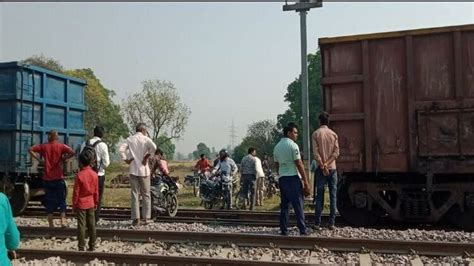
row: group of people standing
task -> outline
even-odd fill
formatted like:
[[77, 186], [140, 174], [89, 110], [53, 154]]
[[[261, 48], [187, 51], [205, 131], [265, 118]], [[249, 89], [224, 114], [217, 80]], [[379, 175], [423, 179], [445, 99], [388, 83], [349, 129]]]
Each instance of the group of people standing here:
[[[279, 176], [280, 198], [280, 229], [282, 235], [288, 235], [289, 205], [291, 204], [296, 215], [297, 225], [301, 235], [307, 235], [304, 213], [304, 198], [310, 195], [310, 183], [304, 167], [299, 148], [296, 142], [298, 135], [298, 126], [294, 123], [289, 123], [283, 130], [283, 136], [274, 149], [274, 165]], [[310, 227], [318, 231], [321, 227], [321, 216], [324, 204], [325, 185], [329, 187], [330, 209], [329, 221], [327, 227], [332, 230], [335, 224], [336, 210], [337, 179], [336, 160], [339, 155], [338, 135], [328, 127], [330, 118], [328, 113], [324, 112], [318, 116], [320, 127], [311, 134], [314, 161], [313, 159], [310, 170], [314, 173], [314, 183], [313, 190], [315, 194], [314, 200], [315, 210], [315, 224]], [[265, 177], [264, 169], [268, 167], [268, 159], [265, 155], [263, 163], [256, 155], [256, 148], [250, 147], [247, 155], [243, 157], [240, 165], [241, 181], [242, 188], [239, 195], [249, 200], [249, 209], [254, 210], [256, 206], [262, 206]], [[203, 153], [194, 168], [202, 172], [209, 171], [213, 166], [217, 170], [220, 166], [219, 156], [212, 166]]]
[[[88, 250], [93, 251], [95, 248], [96, 234], [95, 226], [99, 219], [105, 180], [105, 168], [109, 166], [110, 162], [108, 147], [102, 140], [105, 132], [104, 128], [97, 125], [94, 129], [94, 136], [90, 139], [82, 143], [79, 154], [78, 159], [80, 170], [76, 175], [74, 183], [74, 188], [72, 198], [72, 204], [73, 210], [76, 214], [78, 223], [78, 244], [79, 250], [85, 250], [85, 245], [86, 231], [89, 236], [89, 246]], [[67, 190], [67, 186], [64, 178], [63, 163], [76, 155], [73, 149], [65, 144], [58, 142], [59, 136], [57, 131], [53, 130], [48, 132], [48, 142], [32, 146], [29, 151], [32, 158], [43, 164], [43, 174], [42, 178], [45, 194], [43, 198], [43, 204], [46, 210], [48, 222], [50, 227], [54, 227], [53, 213], [58, 210], [60, 211], [61, 226], [66, 228], [66, 214], [67, 204], [66, 200]]]
[[[241, 178], [241, 195], [238, 195], [246, 198], [249, 202], [249, 209], [254, 210], [256, 206], [262, 206], [264, 193], [265, 174], [264, 170], [268, 170], [267, 156], [266, 155], [263, 163], [256, 155], [256, 148], [250, 147], [246, 156], [244, 156], [241, 162], [240, 169], [238, 169], [236, 164], [229, 156], [225, 149], [222, 150], [217, 154], [216, 159], [212, 165], [206, 157], [205, 154], [201, 154], [199, 159], [195, 164], [194, 169], [204, 174], [208, 172], [209, 174], [212, 170], [229, 173], [231, 175], [233, 175], [240, 170]], [[228, 207], [231, 208], [232, 204]]]
[[254, 210], [256, 206], [263, 206], [264, 182], [265, 175], [261, 160], [256, 156], [257, 152], [255, 148], [251, 147], [248, 150], [248, 154], [244, 156], [241, 162], [241, 170], [242, 185], [241, 196], [245, 198], [249, 195], [249, 209]]
[[[89, 234], [89, 252], [95, 249], [96, 234], [95, 226], [99, 220], [105, 181], [105, 169], [110, 165], [110, 158], [107, 144], [102, 139], [105, 132], [104, 128], [97, 125], [94, 129], [94, 136], [82, 144], [78, 157], [80, 169], [75, 178], [72, 202], [73, 211], [76, 213], [78, 222], [78, 242], [79, 250], [85, 250], [85, 237]], [[136, 133], [126, 139], [119, 149], [120, 156], [129, 166], [129, 170], [131, 190], [131, 207], [132, 225], [138, 225], [142, 217], [146, 224], [151, 217], [150, 176], [158, 169], [167, 176], [169, 172], [163, 153], [147, 135], [146, 125], [140, 122], [136, 127]], [[44, 167], [44, 173], [42, 179], [45, 192], [43, 203], [46, 209], [49, 226], [54, 228], [53, 213], [59, 209], [61, 220], [61, 226], [66, 227], [66, 204], [67, 186], [64, 180], [63, 163], [76, 155], [72, 148], [58, 141], [58, 131], [52, 130], [48, 133], [48, 142], [32, 146], [29, 150], [31, 157], [43, 163]]]
[[[78, 242], [79, 250], [85, 250], [85, 242], [86, 230], [89, 237], [89, 251], [95, 250], [96, 237], [95, 226], [99, 219], [105, 179], [105, 169], [110, 163], [108, 147], [102, 140], [105, 131], [103, 127], [95, 126], [94, 137], [83, 143], [78, 158], [80, 169], [75, 178], [72, 205], [78, 220]], [[169, 171], [162, 152], [148, 136], [145, 124], [139, 123], [136, 127], [136, 133], [126, 139], [119, 149], [120, 158], [129, 165], [131, 192], [131, 214], [134, 226], [140, 224], [141, 217], [146, 224], [151, 217], [150, 176], [157, 170], [168, 176]], [[274, 164], [278, 174], [281, 199], [280, 208], [280, 229], [282, 235], [288, 235], [289, 203], [293, 206], [297, 220], [297, 225], [301, 235], [307, 234], [304, 215], [304, 197], [310, 194], [309, 183], [297, 143], [298, 129], [295, 123], [289, 123], [283, 130], [283, 137], [274, 148]], [[328, 228], [332, 229], [335, 223], [337, 183], [336, 160], [339, 155], [338, 135], [329, 128], [329, 114], [323, 112], [319, 117], [320, 126], [312, 135], [312, 141], [314, 161], [311, 168], [315, 173], [315, 184], [313, 188], [316, 192], [315, 209], [315, 222], [312, 229], [320, 229], [321, 215], [324, 204], [324, 195], [326, 183], [329, 187], [330, 199], [330, 212]], [[66, 226], [67, 190], [63, 172], [63, 162], [75, 156], [72, 148], [58, 141], [58, 132], [52, 129], [48, 134], [48, 142], [32, 146], [29, 151], [32, 158], [44, 163], [43, 181], [45, 192], [44, 200], [49, 226], [54, 227], [53, 212], [60, 210], [61, 226]], [[262, 204], [263, 199], [264, 169], [262, 162], [256, 155], [256, 149], [251, 147], [241, 163], [242, 189], [243, 195], [250, 195], [250, 210]], [[7, 198], [0, 193], [0, 210], [5, 219], [0, 219], [0, 230], [7, 233], [2, 235], [7, 249], [15, 249], [19, 242], [19, 234], [11, 214]], [[236, 166], [225, 150], [219, 153], [220, 158], [213, 167], [232, 175], [238, 170]], [[205, 171], [211, 169], [211, 163], [202, 155], [195, 167]], [[0, 262], [6, 259], [0, 254]]]
[[[297, 226], [301, 235], [307, 235], [304, 213], [304, 197], [309, 196], [310, 192], [309, 182], [304, 167], [299, 148], [296, 142], [298, 135], [298, 129], [295, 123], [289, 123], [283, 130], [283, 137], [274, 148], [274, 163], [279, 175], [279, 181], [281, 201], [280, 208], [280, 230], [282, 235], [288, 235], [289, 204], [291, 204], [295, 212], [297, 222]], [[336, 211], [337, 176], [336, 165], [336, 160], [339, 155], [339, 147], [337, 134], [328, 128], [329, 122], [329, 114], [324, 112], [319, 115], [320, 126], [312, 135], [312, 139], [313, 155], [316, 163], [314, 164], [315, 180], [313, 190], [316, 190], [315, 211], [315, 224], [311, 226], [315, 230], [319, 230], [321, 225], [321, 215], [324, 204], [324, 196], [326, 183], [329, 187], [330, 199], [330, 212], [328, 228], [333, 230], [335, 221]]]

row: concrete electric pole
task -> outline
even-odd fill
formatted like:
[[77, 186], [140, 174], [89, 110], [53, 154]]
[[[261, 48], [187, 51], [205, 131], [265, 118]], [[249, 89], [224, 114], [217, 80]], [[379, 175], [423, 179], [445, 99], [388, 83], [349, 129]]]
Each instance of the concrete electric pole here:
[[310, 149], [310, 145], [309, 118], [308, 93], [308, 74], [307, 51], [306, 19], [307, 10], [308, 11], [312, 8], [317, 8], [322, 7], [322, 0], [302, 0], [289, 5], [286, 1], [283, 7], [283, 11], [292, 11], [299, 12], [300, 18], [301, 49], [301, 64], [302, 104], [303, 144], [303, 148], [302, 159], [307, 160], [308, 168], [311, 161]]

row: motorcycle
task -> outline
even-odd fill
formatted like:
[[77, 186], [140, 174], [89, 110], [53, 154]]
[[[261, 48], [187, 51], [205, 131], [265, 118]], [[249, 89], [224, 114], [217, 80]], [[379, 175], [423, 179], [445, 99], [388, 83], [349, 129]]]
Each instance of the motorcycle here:
[[188, 186], [193, 186], [193, 193], [195, 197], [199, 197], [200, 193], [200, 184], [201, 184], [203, 180], [207, 180], [210, 176], [211, 175], [209, 171], [201, 172], [200, 170], [196, 172], [195, 171], [194, 175], [188, 175], [186, 176], [184, 181], [187, 187]]
[[199, 170], [195, 175], [193, 187], [193, 190], [194, 196], [199, 197], [200, 193], [200, 185], [202, 182], [202, 181], [206, 180], [210, 177], [210, 173], [209, 171], [205, 171], [203, 172]]
[[152, 203], [152, 216], [156, 217], [163, 214], [167, 216], [173, 217], [177, 214], [178, 208], [178, 198], [177, 200], [178, 187], [175, 179], [172, 177], [160, 175], [156, 175], [151, 181], [151, 186], [150, 190]]
[[265, 193], [265, 197], [269, 199], [276, 195], [279, 188], [279, 185], [277, 180], [275, 176], [270, 169], [265, 172], [265, 186], [266, 190]]
[[216, 204], [221, 203], [223, 208], [231, 209], [232, 185], [234, 180], [228, 175], [224, 172], [221, 173], [208, 179], [202, 181], [200, 185], [200, 197], [202, 200], [206, 209], [212, 209]]

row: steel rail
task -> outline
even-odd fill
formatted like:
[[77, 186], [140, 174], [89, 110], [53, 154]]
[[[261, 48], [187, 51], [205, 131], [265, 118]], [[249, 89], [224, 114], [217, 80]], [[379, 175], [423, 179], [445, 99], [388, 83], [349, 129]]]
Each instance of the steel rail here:
[[[184, 223], [189, 224], [196, 223], [212, 225], [217, 226], [241, 226], [243, 225], [253, 227], [259, 226], [270, 227], [279, 227], [279, 221], [255, 220], [224, 219], [200, 218], [178, 217], [157, 217], [153, 222], [162, 223]], [[115, 217], [112, 216], [103, 218], [104, 220], [113, 221], [130, 220], [130, 217]], [[32, 215], [27, 218], [36, 218], [41, 219], [45, 217], [44, 215]], [[296, 221], [290, 221], [289, 226], [296, 226]], [[74, 217], [68, 215], [69, 218]]]
[[96, 259], [104, 260], [122, 265], [124, 262], [131, 265], [148, 264], [163, 265], [186, 266], [192, 265], [195, 266], [211, 266], [243, 265], [247, 266], [276, 265], [280, 266], [291, 265], [310, 265], [312, 264], [300, 263], [287, 263], [283, 262], [246, 260], [221, 258], [199, 257], [175, 256], [151, 255], [145, 254], [123, 253], [91, 252], [56, 250], [26, 249], [19, 249], [17, 252], [19, 258], [24, 258], [28, 260], [41, 259], [45, 259], [49, 257], [57, 257], [77, 263], [87, 263]]
[[[156, 219], [157, 222], [168, 222], [172, 223], [176, 222], [183, 223], [202, 223], [207, 224], [230, 225], [266, 226], [279, 226], [279, 212], [274, 212], [266, 211], [262, 212], [231, 210], [210, 210], [188, 209], [183, 210], [179, 210], [175, 217], [159, 216]], [[130, 220], [130, 209], [105, 209], [101, 211], [101, 218], [109, 220]], [[28, 208], [23, 214], [24, 217], [44, 217], [45, 213], [43, 208]], [[314, 214], [310, 213], [306, 213], [305, 216], [307, 224], [314, 224]], [[294, 213], [290, 213], [290, 225], [296, 225], [296, 218]], [[325, 214], [322, 217], [322, 224], [326, 223], [329, 217]], [[75, 217], [69, 209], [66, 216], [71, 217]]]
[[[385, 240], [363, 239], [337, 238], [298, 236], [286, 236], [263, 234], [235, 233], [190, 232], [155, 231], [133, 230], [123, 230], [97, 229], [97, 235], [104, 239], [119, 239], [124, 241], [147, 242], [151, 239], [158, 241], [177, 243], [186, 242], [197, 242], [207, 244], [214, 244], [227, 245], [231, 243], [241, 246], [262, 247], [275, 247], [293, 249], [314, 249], [316, 246], [326, 248], [333, 251], [350, 252], [359, 252], [362, 250], [369, 250], [377, 253], [404, 254], [408, 254], [414, 252], [421, 255], [440, 256], [456, 256], [474, 253], [474, 243], [462, 243], [430, 241]], [[78, 230], [71, 228], [25, 227], [19, 227], [22, 237], [32, 238], [35, 237], [48, 237], [65, 238], [75, 236]]]
[[[177, 215], [181, 217], [221, 218], [253, 218], [257, 216], [260, 218], [258, 219], [265, 217], [263, 216], [269, 217], [272, 219], [279, 217], [279, 211], [260, 211], [238, 210], [213, 210], [199, 209], [179, 208]], [[101, 214], [113, 215], [117, 214], [130, 216], [131, 209], [126, 207], [118, 208], [107, 207], [101, 209]], [[24, 213], [39, 213], [44, 214], [45, 208], [41, 206], [30, 207], [31, 206], [26, 209]], [[315, 214], [312, 212], [306, 212], [305, 216], [311, 216]], [[71, 212], [73, 210], [68, 207], [67, 212]], [[290, 213], [290, 217], [294, 217], [294, 213]]]

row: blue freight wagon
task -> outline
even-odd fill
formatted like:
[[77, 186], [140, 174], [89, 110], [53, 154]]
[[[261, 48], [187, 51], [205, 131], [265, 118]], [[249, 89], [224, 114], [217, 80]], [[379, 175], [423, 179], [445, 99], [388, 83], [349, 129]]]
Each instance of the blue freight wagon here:
[[[75, 150], [79, 148], [86, 134], [84, 127], [84, 117], [86, 109], [84, 98], [85, 81], [39, 67], [18, 62], [9, 62], [0, 64], [0, 190], [4, 191], [10, 199], [14, 214], [18, 215], [26, 208], [28, 201], [39, 199], [43, 193], [41, 182], [42, 167], [37, 162], [32, 160], [28, 152], [30, 146], [47, 141], [47, 132], [54, 129], [59, 132], [59, 141], [67, 144]], [[66, 169], [71, 169], [72, 165], [66, 165]]]

